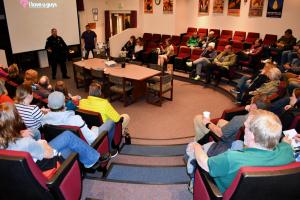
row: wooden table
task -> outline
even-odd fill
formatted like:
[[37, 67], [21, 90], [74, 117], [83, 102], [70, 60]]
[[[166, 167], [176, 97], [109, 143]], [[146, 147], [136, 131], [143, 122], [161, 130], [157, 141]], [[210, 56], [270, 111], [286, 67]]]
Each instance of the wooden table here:
[[111, 67], [106, 66], [105, 63], [106, 60], [97, 58], [93, 58], [93, 59], [84, 60], [76, 62], [73, 64], [83, 68], [90, 70], [92, 69], [97, 70], [103, 70], [105, 74], [119, 77], [123, 77], [126, 79], [131, 81], [134, 88], [133, 90], [133, 94], [134, 100], [137, 100], [139, 97], [144, 96], [146, 89], [146, 84], [145, 80], [146, 80], [152, 77], [160, 74], [161, 72], [159, 71], [133, 64], [126, 63], [126, 64], [125, 68], [121, 68], [121, 64], [116, 64], [115, 66]]

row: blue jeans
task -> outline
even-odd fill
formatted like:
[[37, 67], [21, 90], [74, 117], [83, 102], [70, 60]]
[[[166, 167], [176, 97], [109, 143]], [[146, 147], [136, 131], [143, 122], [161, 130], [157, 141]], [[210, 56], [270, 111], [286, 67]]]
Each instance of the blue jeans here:
[[63, 157], [63, 158], [67, 159], [69, 155], [73, 152], [75, 152], [79, 154], [79, 161], [87, 167], [87, 166], [91, 166], [97, 162], [100, 156], [100, 154], [81, 139], [75, 135], [70, 131], [65, 131], [59, 135], [49, 142], [49, 145], [58, 152], [60, 152]]
[[297, 57], [297, 53], [296, 51], [288, 50], [287, 51], [283, 51], [282, 53], [281, 60], [281, 66], [282, 66], [287, 63], [292, 63], [292, 60]]
[[100, 134], [105, 131], [109, 132], [108, 133], [109, 144], [109, 148], [112, 149], [112, 142], [114, 137], [115, 127], [115, 123], [113, 121], [109, 120], [106, 121], [106, 122], [99, 127], [98, 132]]
[[249, 88], [249, 84], [247, 82], [250, 78], [248, 76], [244, 76], [240, 78], [237, 83], [237, 86], [236, 86], [240, 93], [237, 96], [237, 100], [240, 101], [243, 95], [246, 90], [247, 89]]

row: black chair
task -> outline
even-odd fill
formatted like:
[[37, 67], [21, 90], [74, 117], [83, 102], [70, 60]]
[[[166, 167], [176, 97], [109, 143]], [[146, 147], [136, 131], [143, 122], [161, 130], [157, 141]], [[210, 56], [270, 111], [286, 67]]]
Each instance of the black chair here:
[[76, 110], [75, 113], [76, 115], [80, 115], [83, 120], [84, 121], [85, 121], [88, 127], [91, 128], [92, 126], [96, 126], [98, 127], [102, 125], [103, 123], [103, 121], [101, 115], [97, 112], [96, 112], [80, 109]]
[[57, 199], [62, 200], [69, 199], [71, 200], [80, 199], [82, 187], [81, 173], [77, 159], [77, 154], [71, 154], [60, 166], [51, 177], [48, 178], [44, 176], [42, 172], [34, 162], [29, 153], [25, 152], [4, 150], [0, 150], [0, 168], [1, 186], [0, 199], [8, 199], [12, 200], [27, 199], [35, 199], [52, 200]]

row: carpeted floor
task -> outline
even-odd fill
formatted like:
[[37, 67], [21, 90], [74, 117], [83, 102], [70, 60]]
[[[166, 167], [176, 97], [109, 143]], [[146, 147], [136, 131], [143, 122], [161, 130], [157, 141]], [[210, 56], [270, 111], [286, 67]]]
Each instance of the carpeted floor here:
[[181, 145], [177, 145], [161, 146], [155, 146], [137, 145], [131, 144], [133, 145], [124, 145], [120, 152], [120, 154], [127, 155], [146, 156], [154, 156], [163, 157], [176, 156], [183, 155], [185, 152], [186, 146], [185, 144]]

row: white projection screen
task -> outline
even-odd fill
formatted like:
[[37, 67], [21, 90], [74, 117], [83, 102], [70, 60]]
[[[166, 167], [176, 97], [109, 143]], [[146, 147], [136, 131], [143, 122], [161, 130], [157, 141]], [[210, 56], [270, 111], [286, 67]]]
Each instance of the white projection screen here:
[[44, 49], [46, 40], [50, 36], [52, 28], [57, 28], [58, 34], [63, 38], [67, 45], [75, 45], [80, 43], [78, 22], [76, 0], [4, 0], [5, 9], [9, 32], [13, 54], [19, 53]]

